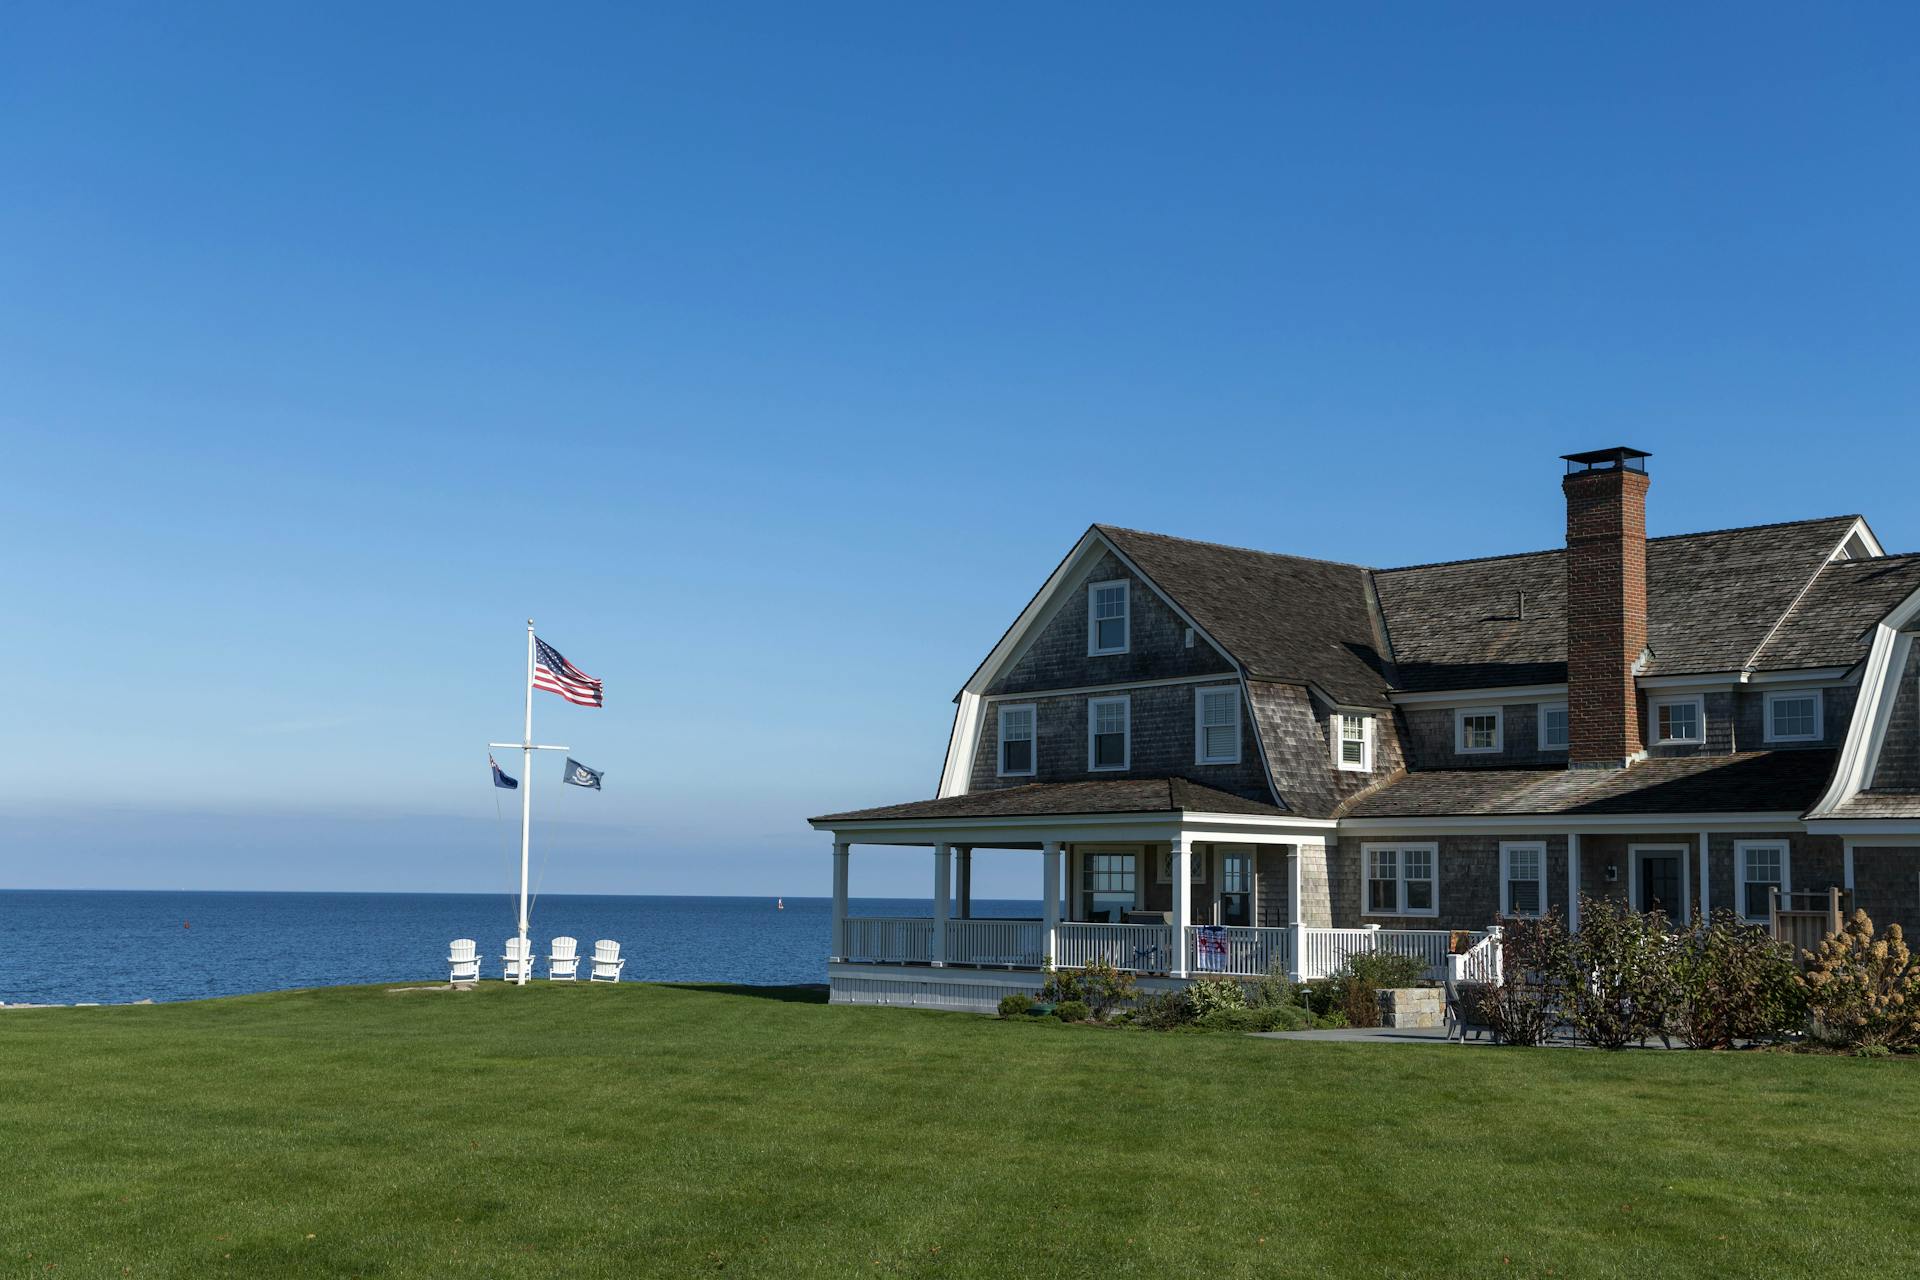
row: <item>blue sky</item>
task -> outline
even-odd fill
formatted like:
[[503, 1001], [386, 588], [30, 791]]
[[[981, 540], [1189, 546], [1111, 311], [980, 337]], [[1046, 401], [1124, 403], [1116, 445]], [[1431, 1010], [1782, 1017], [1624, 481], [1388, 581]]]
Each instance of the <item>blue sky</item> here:
[[[549, 891], [825, 893], [829, 859], [805, 814], [931, 793], [958, 685], [1089, 521], [1384, 565], [1551, 546], [1562, 536], [1556, 454], [1620, 442], [1653, 450], [1655, 533], [1863, 510], [1892, 549], [1918, 549], [1918, 21], [1907, 7], [1208, 6], [332, 5], [15, 5], [0, 20], [0, 483], [10, 620], [0, 650], [15, 677], [0, 754], [0, 886], [505, 890], [511, 877], [482, 744], [518, 729], [524, 618], [609, 688], [605, 712], [540, 699], [536, 728], [608, 773], [605, 793], [538, 791]], [[855, 892], [925, 892], [924, 855], [856, 859]], [[982, 868], [979, 891], [1031, 893], [1036, 871], [1011, 855]]]

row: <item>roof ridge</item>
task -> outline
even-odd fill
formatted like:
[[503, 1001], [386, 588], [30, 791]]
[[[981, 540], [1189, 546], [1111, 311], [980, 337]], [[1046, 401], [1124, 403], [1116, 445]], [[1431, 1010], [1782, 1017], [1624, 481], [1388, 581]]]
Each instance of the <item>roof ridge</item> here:
[[1115, 532], [1261, 556], [1271, 558], [1321, 564], [1369, 572], [1373, 570], [1370, 566], [1354, 562], [1259, 549], [1110, 524], [1095, 522], [1093, 527], [1102, 532]]
[[[1740, 533], [1864, 519], [1859, 513], [1811, 518], [1668, 534], [1647, 538], [1649, 543], [1674, 541], [1732, 533]], [[1564, 554], [1564, 546], [1529, 551], [1398, 566], [1373, 570], [1377, 573], [1390, 573], [1488, 563], [1532, 557]], [[1876, 559], [1896, 558], [1885, 556]]]

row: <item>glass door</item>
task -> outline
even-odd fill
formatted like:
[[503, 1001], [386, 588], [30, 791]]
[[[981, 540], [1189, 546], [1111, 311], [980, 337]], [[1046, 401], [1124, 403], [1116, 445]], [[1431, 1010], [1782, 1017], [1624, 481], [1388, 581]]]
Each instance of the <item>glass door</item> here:
[[1224, 851], [1221, 856], [1221, 923], [1231, 926], [1251, 926], [1253, 922], [1253, 889], [1254, 879], [1253, 856], [1248, 852]]

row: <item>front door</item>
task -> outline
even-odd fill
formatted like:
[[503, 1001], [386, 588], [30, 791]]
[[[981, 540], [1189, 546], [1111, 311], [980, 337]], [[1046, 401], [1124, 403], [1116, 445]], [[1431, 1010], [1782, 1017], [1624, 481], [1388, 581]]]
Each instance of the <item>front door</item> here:
[[1253, 859], [1250, 853], [1228, 851], [1221, 855], [1221, 923], [1230, 926], [1251, 926], [1253, 922]]
[[1680, 920], [1683, 914], [1680, 854], [1643, 854], [1640, 866], [1640, 902], [1635, 905], [1644, 912], [1661, 910], [1672, 920]]

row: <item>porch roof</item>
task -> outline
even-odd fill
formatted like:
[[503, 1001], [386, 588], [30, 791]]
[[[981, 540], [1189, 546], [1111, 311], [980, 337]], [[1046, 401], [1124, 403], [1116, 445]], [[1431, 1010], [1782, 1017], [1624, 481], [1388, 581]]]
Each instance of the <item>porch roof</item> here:
[[1178, 777], [1033, 784], [831, 814], [809, 819], [814, 823], [923, 819], [1061, 816], [1097, 814], [1196, 812], [1285, 817], [1289, 812], [1273, 805], [1247, 799]]
[[1648, 760], [1620, 770], [1549, 768], [1515, 769], [1491, 768], [1416, 772], [1352, 802], [1337, 815], [1342, 819], [1503, 815], [1560, 815], [1754, 813], [1804, 812], [1822, 793], [1831, 774], [1837, 753], [1825, 750], [1786, 750]]
[[1834, 819], [1890, 818], [1903, 819], [1920, 819], [1920, 794], [1880, 792], [1865, 792], [1850, 797], [1825, 816]]

